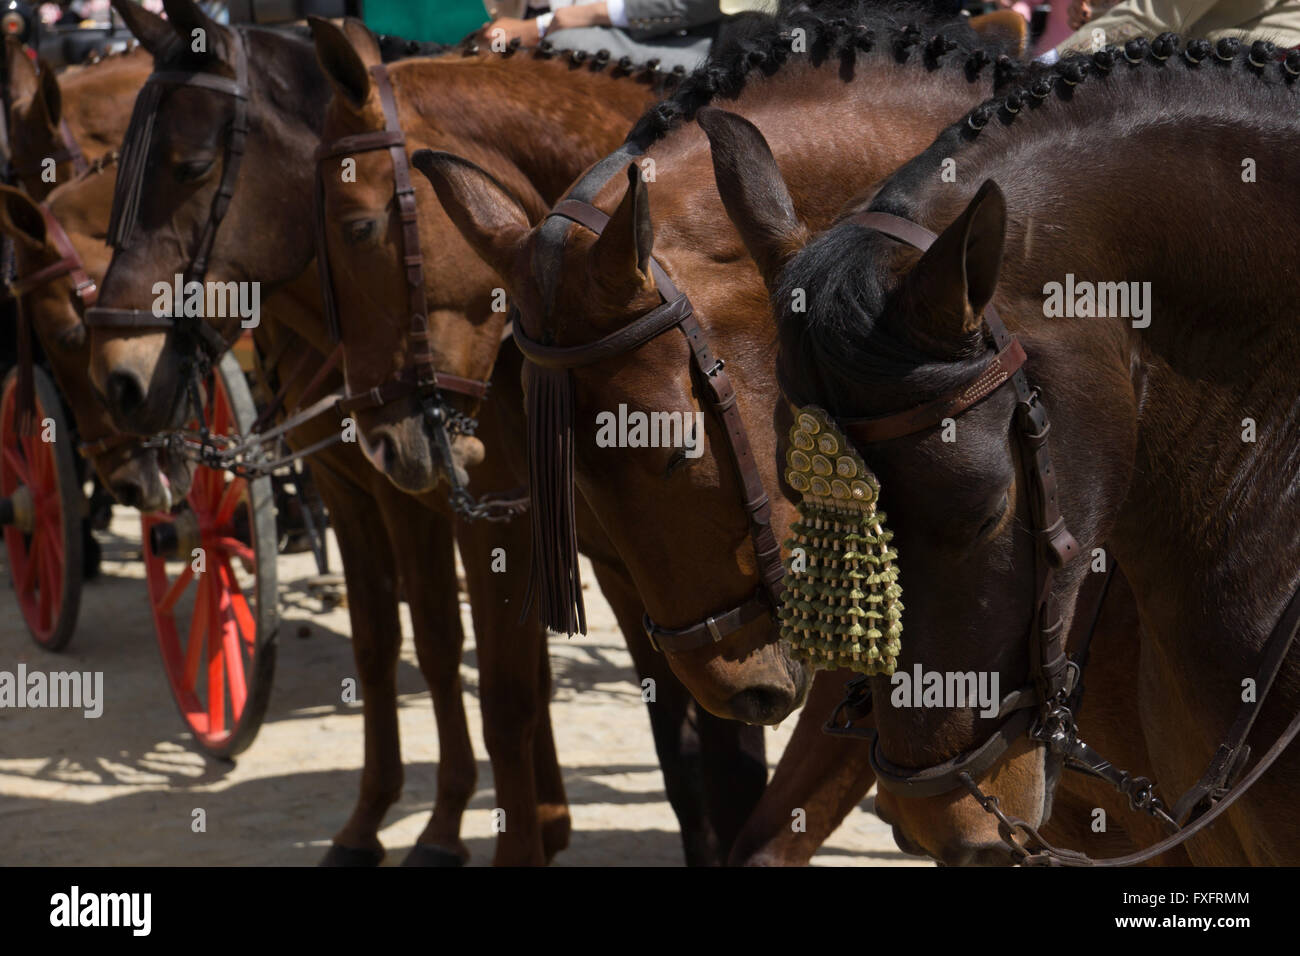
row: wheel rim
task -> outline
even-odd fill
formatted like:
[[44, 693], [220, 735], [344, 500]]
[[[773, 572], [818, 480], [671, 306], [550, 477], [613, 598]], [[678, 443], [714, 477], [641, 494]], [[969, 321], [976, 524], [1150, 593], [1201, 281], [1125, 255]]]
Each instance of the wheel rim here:
[[[19, 434], [16, 377], [10, 377], [5, 387], [0, 410], [0, 496], [10, 498], [24, 485], [31, 494], [34, 520], [30, 534], [14, 526], [5, 526], [4, 537], [18, 602], [29, 631], [38, 644], [49, 646], [55, 642], [64, 595], [65, 560], [62, 498], [53, 444], [42, 440], [38, 431], [30, 436]], [[35, 403], [35, 421], [40, 423], [46, 416], [46, 412], [38, 397]]]
[[[143, 516], [144, 555], [148, 585], [165, 670], [183, 717], [202, 748], [219, 753], [229, 746], [248, 709], [249, 684], [257, 670], [258, 641], [257, 626], [257, 549], [252, 533], [253, 519], [247, 482], [226, 472], [200, 466], [195, 471], [185, 506], [172, 514], [147, 514]], [[198, 532], [186, 542], [203, 550], [202, 570], [195, 570], [192, 549], [165, 558], [154, 554], [150, 545], [153, 528], [175, 522], [187, 510]], [[212, 377], [205, 417], [213, 434], [230, 434], [238, 431], [228, 396], [219, 376]]]

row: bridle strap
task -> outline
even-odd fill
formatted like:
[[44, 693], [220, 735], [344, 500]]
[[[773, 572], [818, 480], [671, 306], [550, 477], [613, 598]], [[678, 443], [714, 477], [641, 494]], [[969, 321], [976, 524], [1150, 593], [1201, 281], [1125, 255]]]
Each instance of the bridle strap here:
[[63, 227], [45, 205], [39, 206], [46, 228], [46, 233], [61, 258], [25, 276], [14, 279], [10, 284], [12, 295], [22, 296], [47, 283], [67, 275], [73, 279], [76, 294], [88, 308], [98, 299], [98, 287], [85, 270], [84, 264]]
[[[878, 738], [872, 740], [870, 757], [881, 788], [909, 796], [933, 796], [959, 788], [963, 772], [977, 777], [992, 767], [1017, 736], [1029, 729], [1041, 729], [1072, 692], [1070, 662], [1065, 652], [1065, 634], [1054, 592], [1054, 573], [1080, 552], [1061, 515], [1055, 475], [1048, 449], [1050, 426], [1036, 389], [1030, 387], [1024, 369], [1026, 354], [991, 302], [984, 307], [983, 322], [986, 337], [995, 354], [983, 371], [972, 381], [931, 402], [886, 416], [838, 421], [839, 426], [857, 443], [886, 441], [925, 430], [965, 411], [1008, 383], [1015, 389], [1017, 401], [1017, 435], [1022, 451], [1022, 469], [1028, 481], [1028, 501], [1035, 541], [1035, 583], [1033, 613], [1028, 650], [1033, 696], [1017, 691], [1016, 712], [1002, 722], [981, 745], [938, 764], [917, 770], [892, 766], [880, 754]], [[931, 231], [904, 218], [870, 210], [847, 219], [925, 252], [938, 236]], [[1032, 720], [1031, 707], [1038, 707], [1037, 721]]]
[[88, 171], [88, 164], [82, 151], [66, 119], [62, 118], [60, 122], [60, 132], [65, 145], [61, 156], [56, 154], [55, 159], [56, 163], [63, 160], [69, 160], [73, 163], [74, 173], [77, 177], [83, 176]]
[[[725, 363], [713, 353], [688, 297], [679, 291], [659, 262], [652, 257], [648, 266], [663, 303], [637, 319], [592, 342], [574, 346], [544, 345], [529, 338], [518, 321], [514, 323], [514, 338], [525, 358], [542, 368], [570, 370], [590, 366], [631, 352], [674, 327], [682, 332], [691, 351], [693, 373], [706, 390], [708, 405], [726, 433], [729, 456], [740, 486], [761, 581], [760, 587], [740, 605], [685, 628], [671, 629], [658, 625], [646, 613], [642, 623], [655, 649], [676, 652], [696, 649], [713, 644], [778, 606], [785, 571], [770, 520], [770, 501], [764, 490], [737, 401], [736, 392], [725, 370]], [[610, 219], [609, 215], [586, 202], [570, 198], [559, 201], [548, 215], [568, 219], [600, 235]]]
[[387, 405], [413, 395], [423, 401], [430, 393], [453, 392], [481, 401], [488, 394], [489, 382], [438, 372], [431, 346], [417, 206], [406, 151], [407, 144], [386, 65], [378, 64], [369, 67], [385, 118], [385, 129], [346, 135], [317, 148], [314, 157], [317, 169], [315, 228], [318, 266], [327, 321], [333, 342], [342, 341], [329, 258], [321, 162], [357, 153], [388, 149], [393, 167], [394, 187], [401, 222], [403, 257], [411, 326], [406, 339], [417, 346], [408, 364], [389, 380], [366, 391], [348, 395], [338, 403], [341, 412], [346, 413]]
[[[234, 112], [227, 140], [221, 179], [211, 205], [209, 215], [183, 279], [185, 285], [205, 280], [217, 231], [229, 208], [242, 164], [248, 132], [248, 101], [249, 95], [247, 54], [238, 31], [232, 31], [235, 79], [194, 71], [164, 71], [151, 74], [145, 86], [182, 86], [199, 88], [233, 97]], [[148, 310], [95, 307], [87, 310], [84, 323], [91, 328], [126, 328], [141, 331], [185, 331], [209, 361], [214, 361], [228, 348], [225, 340], [202, 317], [156, 316]], [[149, 142], [132, 143], [135, 150], [148, 150]], [[142, 164], [144, 157], [136, 157], [136, 162]], [[114, 206], [125, 198], [117, 197]]]

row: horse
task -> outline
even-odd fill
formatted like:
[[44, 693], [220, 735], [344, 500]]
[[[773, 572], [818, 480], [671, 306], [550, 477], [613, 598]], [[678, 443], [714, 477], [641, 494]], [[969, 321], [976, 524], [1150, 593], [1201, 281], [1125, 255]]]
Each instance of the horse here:
[[0, 230], [15, 240], [15, 264], [19, 281], [63, 260], [66, 252], [57, 243], [39, 203], [43, 205], [67, 238], [83, 272], [95, 286], [78, 291], [69, 273], [38, 284], [23, 295], [23, 307], [60, 390], [73, 415], [84, 455], [117, 502], [146, 511], [169, 509], [188, 489], [191, 469], [154, 448], [147, 448], [119, 433], [89, 384], [87, 332], [81, 318], [86, 295], [101, 281], [111, 251], [102, 243], [111, 195], [112, 165], [130, 113], [130, 102], [151, 67], [133, 51], [75, 70], [61, 82], [51, 69], [38, 72], [16, 38], [8, 37], [6, 55], [11, 95], [8, 122], [11, 166], [23, 191], [4, 186]]
[[40, 202], [59, 184], [67, 183], [89, 168], [92, 162], [117, 151], [129, 120], [133, 99], [152, 69], [152, 58], [139, 47], [64, 72], [61, 77], [45, 64], [39, 67], [25, 54], [21, 42], [11, 35], [5, 38], [9, 96], [8, 130], [11, 166], [26, 191]]
[[[872, 187], [919, 150], [951, 119], [985, 99], [997, 78], [1004, 85], [1022, 69], [997, 51], [1022, 44], [1023, 34], [984, 46], [962, 28], [871, 11], [848, 30], [841, 18], [799, 13], [764, 25], [650, 113], [630, 139], [637, 149], [601, 166], [601, 173], [653, 159], [654, 181], [611, 179], [569, 192], [605, 209], [617, 207], [598, 241], [584, 228], [570, 232], [562, 262], [553, 264], [550, 317], [541, 314], [542, 283], [534, 271], [542, 229], [529, 230], [526, 211], [488, 175], [455, 156], [416, 156], [448, 213], [479, 253], [505, 277], [530, 335], [547, 334], [555, 346], [586, 342], [633, 324], [657, 301], [656, 282], [646, 271], [651, 251], [676, 288], [685, 292], [738, 385], [736, 400], [764, 488], [783, 492], [774, 502], [772, 524], [783, 532], [792, 516], [775, 449], [791, 420], [770, 370], [771, 312], [759, 270], [723, 216], [705, 130], [685, 122], [713, 98], [729, 97], [728, 107], [781, 134], [776, 150], [783, 174], [798, 182], [793, 201], [805, 221], [828, 226], [842, 203]], [[677, 612], [679, 618], [720, 606], [755, 587], [756, 567], [734, 479], [725, 464], [662, 450], [608, 452], [594, 446], [590, 429], [576, 450], [583, 493], [606, 525], [642, 563], [632, 567], [651, 613], [697, 595], [700, 603]], [[805, 863], [876, 779], [860, 746], [821, 733], [821, 725], [841, 697], [844, 674], [820, 674], [796, 730], [759, 807], [735, 844], [733, 863], [775, 864]], [[598, 363], [575, 373], [575, 421], [593, 422], [598, 412], [624, 404], [639, 409], [688, 408], [707, 401], [670, 336], [643, 345], [626, 360]], [[765, 635], [709, 643], [712, 654], [670, 654], [674, 668], [708, 708], [725, 707], [729, 694], [714, 689], [727, 659], [752, 654], [751, 641], [775, 642], [774, 626], [765, 617], [750, 629]], [[1098, 626], [1098, 639], [1132, 625], [1117, 587]], [[802, 29], [811, 57], [791, 56], [793, 30]], [[807, 810], [807, 832], [796, 832], [789, 824], [792, 808]], [[1005, 29], [1006, 19], [972, 20], [988, 36]], [[806, 146], [814, 132], [835, 134], [820, 152]], [[711, 429], [708, 440], [715, 449], [724, 440]]]
[[[1142, 625], [1135, 672], [1104, 681], [1085, 668], [1086, 698], [1107, 706], [1133, 694], [1156, 785], [1130, 791], [1173, 831], [1151, 851], [1180, 844], [1195, 865], [1295, 865], [1300, 853], [1289, 800], [1300, 777], [1300, 754], [1286, 748], [1299, 727], [1300, 657], [1293, 645], [1300, 611], [1300, 526], [1295, 458], [1300, 389], [1292, 373], [1297, 349], [1288, 270], [1296, 251], [1286, 200], [1300, 184], [1293, 160], [1300, 51], [1281, 54], [1268, 42], [1190, 40], [1164, 34], [1077, 57], [972, 110], [824, 232], [793, 215], [782, 173], [740, 118], [719, 119], [719, 127], [747, 138], [748, 165], [734, 181], [718, 178], [727, 210], [762, 269], [777, 319], [778, 372], [793, 400], [825, 408], [879, 481], [908, 594], [900, 667], [999, 674], [1002, 687], [1033, 687], [1027, 706], [989, 718], [965, 708], [897, 707], [884, 676], [872, 677], [878, 733], [872, 764], [889, 778], [876, 803], [902, 844], [946, 862], [1093, 862], [1050, 846], [1034, 829], [1051, 813], [1052, 795], [1074, 732], [1060, 695], [1073, 679], [1052, 630], [1087, 613], [1080, 595], [1102, 554], [1124, 569]], [[986, 771], [951, 772], [999, 736], [1006, 752]], [[790, 307], [797, 290], [807, 290], [806, 312]], [[1027, 711], [1029, 734], [1013, 729]], [[738, 168], [729, 148], [721, 167]]]
[[[400, 790], [402, 770], [396, 735], [393, 674], [400, 635], [396, 617], [399, 559], [401, 588], [411, 603], [422, 670], [433, 691], [442, 745], [438, 804], [412, 855], [426, 862], [460, 862], [468, 853], [455, 834], [475, 781], [459, 686], [460, 635], [453, 572], [452, 525], [446, 498], [432, 492], [419, 495], [420, 509], [369, 464], [356, 444], [344, 442], [312, 458], [344, 555], [354, 639], [366, 713], [367, 742], [361, 801], [325, 860], [332, 863], [375, 863], [383, 853], [375, 831]], [[324, 321], [314, 266], [310, 208], [315, 176], [313, 157], [331, 88], [316, 66], [313, 46], [297, 38], [255, 30], [230, 30], [213, 23], [190, 2], [168, 3], [169, 27], [155, 32], [130, 3], [118, 7], [163, 72], [175, 64], [210, 77], [240, 76], [235, 60], [243, 52], [272, 67], [268, 75], [249, 73], [249, 133], [241, 147], [260, 174], [232, 189], [227, 218], [211, 249], [210, 272], [227, 280], [261, 281], [283, 301], [292, 292], [291, 312], [267, 302], [267, 321], [255, 331], [266, 339], [294, 334], [300, 363], [315, 368], [337, 352]], [[545, 705], [550, 680], [543, 642], [529, 642], [536, 656], [511, 654], [524, 588], [517, 558], [496, 574], [493, 549], [504, 546], [506, 556], [524, 554], [526, 529], [518, 522], [487, 527], [457, 522], [484, 672], [485, 730], [508, 826], [498, 839], [496, 863], [543, 863], [568, 841], [569, 819]], [[229, 161], [225, 134], [238, 98], [184, 85], [162, 97], [136, 160], [159, 173], [138, 205], [139, 222], [128, 246], [120, 243], [104, 281], [100, 304], [110, 310], [147, 301], [161, 262], [174, 263], [173, 273], [187, 271], [183, 257], [211, 221], [209, 210]], [[177, 367], [189, 347], [174, 334], [95, 325], [92, 312], [92, 373], [119, 425], [143, 433], [171, 427], [184, 415], [184, 380]], [[689, 729], [685, 703], [668, 700], [651, 708], [661, 753], [678, 781], [676, 802], [691, 862], [704, 862], [718, 853], [715, 823], [735, 810], [703, 806], [693, 742], [720, 735]], [[503, 454], [468, 469], [475, 486], [511, 488]], [[290, 443], [301, 448], [339, 434], [337, 425], [318, 419], [295, 430]], [[733, 766], [749, 769], [746, 784], [755, 800], [765, 774], [761, 763], [743, 752]], [[201, 29], [208, 49], [198, 57], [176, 42]], [[489, 445], [510, 441], [488, 417], [479, 436]], [[396, 558], [376, 546], [375, 513], [379, 513]], [[226, 337], [234, 330], [214, 322], [213, 330]], [[258, 344], [275, 355], [276, 341]], [[164, 155], [157, 143], [174, 145]]]

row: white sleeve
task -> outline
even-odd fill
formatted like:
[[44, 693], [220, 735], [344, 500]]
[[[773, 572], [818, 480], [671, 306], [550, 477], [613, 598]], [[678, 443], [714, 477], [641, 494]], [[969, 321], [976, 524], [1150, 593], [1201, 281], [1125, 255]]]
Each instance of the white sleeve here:
[[615, 27], [626, 28], [629, 24], [625, 4], [625, 0], [606, 0], [607, 10], [611, 25]]

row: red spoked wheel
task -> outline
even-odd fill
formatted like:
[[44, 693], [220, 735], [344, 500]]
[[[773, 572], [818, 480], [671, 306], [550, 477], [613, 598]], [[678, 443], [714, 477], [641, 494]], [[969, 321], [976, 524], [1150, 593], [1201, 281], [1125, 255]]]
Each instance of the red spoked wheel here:
[[[274, 672], [278, 620], [276, 584], [276, 535], [273, 495], [269, 476], [250, 480], [200, 465], [195, 468], [188, 497], [169, 514], [156, 513], [143, 515], [144, 558], [149, 592], [164, 666], [177, 706], [201, 749], [215, 757], [232, 757], [248, 747], [256, 735], [267, 708]], [[233, 356], [226, 354], [206, 383], [205, 421], [213, 435], [245, 433], [255, 419], [254, 404], [246, 382]]]
[[65, 419], [55, 386], [40, 368], [34, 368], [36, 431], [31, 435], [18, 434], [17, 369], [6, 377], [0, 397], [0, 520], [17, 600], [29, 632], [37, 644], [51, 651], [63, 650], [73, 635], [79, 611], [83, 570], [83, 541], [81, 531], [83, 494], [77, 478], [73, 436]]

